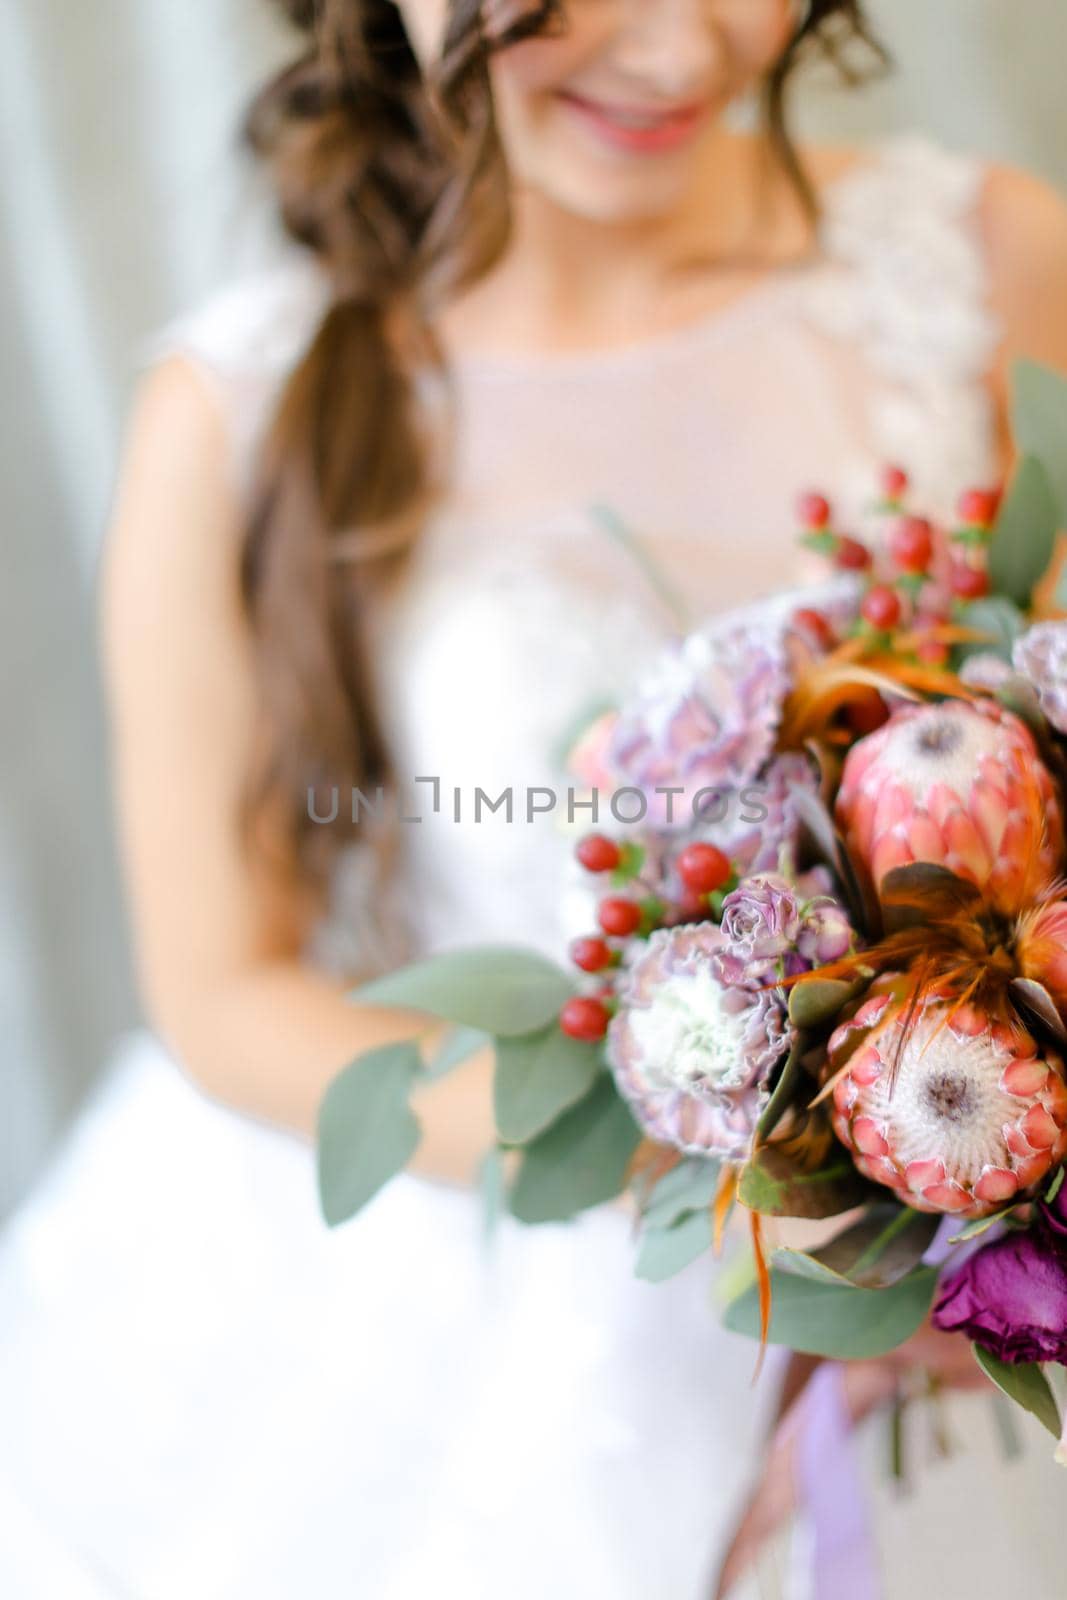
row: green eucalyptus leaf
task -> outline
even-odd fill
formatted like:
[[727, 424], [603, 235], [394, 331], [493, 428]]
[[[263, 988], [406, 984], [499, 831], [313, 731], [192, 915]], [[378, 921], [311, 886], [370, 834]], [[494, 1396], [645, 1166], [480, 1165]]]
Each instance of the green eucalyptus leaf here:
[[[769, 1139], [787, 1111], [793, 1107], [801, 1104], [803, 1085], [811, 1085], [803, 1066], [803, 1057], [807, 1047], [807, 1040], [795, 1018], [794, 1023], [798, 1028], [792, 1047], [768, 1102], [757, 1125], [756, 1136], [757, 1146]], [[792, 1018], [792, 996], [789, 1012]]]
[[609, 1075], [603, 1074], [587, 1097], [565, 1114], [525, 1150], [510, 1197], [510, 1210], [520, 1221], [531, 1224], [569, 1220], [582, 1211], [614, 1199], [623, 1191], [630, 1162], [642, 1136]]
[[438, 1051], [427, 1070], [432, 1077], [440, 1077], [471, 1058], [492, 1042], [490, 1036], [480, 1029], [463, 1026], [455, 1026], [449, 1030]]
[[994, 590], [1024, 608], [1029, 605], [1033, 589], [1049, 568], [1061, 520], [1058, 498], [1045, 465], [1035, 455], [1025, 455], [1020, 462], [1001, 508], [989, 546], [988, 561], [990, 580]]
[[833, 1021], [850, 999], [855, 998], [866, 986], [869, 980], [863, 979], [849, 981], [812, 977], [798, 983], [790, 990], [788, 1010], [790, 1021], [797, 1027], [803, 1029], [817, 1029]]
[[1058, 372], [1032, 361], [1019, 360], [1012, 369], [1012, 425], [1015, 442], [1020, 453], [1038, 458], [1047, 472], [1059, 505], [1062, 522], [1067, 511], [1067, 380]]
[[897, 1283], [919, 1265], [938, 1228], [940, 1218], [891, 1203], [879, 1202], [869, 1207], [864, 1217], [820, 1248], [812, 1251], [782, 1249], [775, 1253], [775, 1263], [783, 1269], [816, 1281], [846, 1283], [865, 1289], [883, 1290]]
[[[771, 1312], [769, 1343], [786, 1346], [798, 1352], [840, 1360], [855, 1360], [879, 1357], [897, 1348], [916, 1332], [930, 1309], [939, 1274], [932, 1268], [919, 1268], [888, 1289], [874, 1290], [817, 1282], [775, 1269], [771, 1271]], [[760, 1335], [760, 1311], [758, 1287], [751, 1287], [725, 1308], [724, 1321], [727, 1329], [758, 1339]]]
[[668, 1227], [646, 1228], [642, 1236], [636, 1264], [636, 1275], [645, 1281], [653, 1283], [663, 1282], [679, 1273], [712, 1247], [712, 1226], [710, 1210], [705, 1208], [684, 1215]]
[[331, 1082], [321, 1103], [318, 1119], [318, 1179], [321, 1208], [326, 1221], [332, 1228], [346, 1221], [363, 1208], [383, 1186], [405, 1166], [419, 1144], [420, 1126], [409, 1105], [410, 1090], [423, 1069], [417, 1047], [412, 1040], [379, 1048], [360, 1055]]
[[488, 1241], [492, 1239], [500, 1220], [506, 1209], [506, 1185], [505, 1152], [498, 1147], [492, 1147], [485, 1156], [480, 1167], [478, 1188], [482, 1200], [484, 1237]]
[[1010, 663], [1014, 644], [1026, 627], [1026, 620], [1018, 605], [1003, 595], [992, 595], [960, 605], [956, 619], [961, 626], [981, 634], [981, 638], [960, 645], [957, 650], [957, 661], [961, 663], [974, 654], [995, 654]]
[[721, 1164], [713, 1158], [688, 1157], [682, 1160], [655, 1184], [642, 1211], [642, 1221], [647, 1228], [667, 1228], [690, 1212], [708, 1209], [714, 1203], [720, 1183]]
[[826, 1166], [813, 1172], [805, 1172], [792, 1155], [772, 1144], [761, 1147], [748, 1162], [741, 1175], [738, 1198], [747, 1207], [762, 1214], [817, 1219], [838, 1215], [863, 1204], [871, 1196], [871, 1186], [864, 1180], [842, 1148], [836, 1146]]
[[1040, 1365], [1023, 1363], [1009, 1364], [1001, 1361], [990, 1352], [975, 1343], [972, 1347], [978, 1365], [1001, 1391], [1018, 1405], [1031, 1414], [1056, 1438], [1060, 1438], [1061, 1424], [1058, 1408], [1050, 1386]]
[[1007, 1206], [986, 1216], [973, 1219], [961, 1225], [959, 1232], [954, 1235], [946, 1242], [951, 1245], [961, 1244], [981, 1236], [997, 1224], [1007, 1221], [1018, 1207]]
[[416, 1010], [499, 1037], [531, 1033], [549, 1025], [575, 990], [563, 970], [535, 952], [518, 947], [494, 946], [466, 948], [440, 953], [390, 973], [351, 992], [351, 1000]]
[[602, 1068], [602, 1048], [596, 1044], [576, 1040], [563, 1033], [555, 1021], [538, 1033], [497, 1040], [494, 1082], [494, 1107], [498, 1136], [507, 1145], [527, 1144], [539, 1135], [564, 1112], [585, 1097]]

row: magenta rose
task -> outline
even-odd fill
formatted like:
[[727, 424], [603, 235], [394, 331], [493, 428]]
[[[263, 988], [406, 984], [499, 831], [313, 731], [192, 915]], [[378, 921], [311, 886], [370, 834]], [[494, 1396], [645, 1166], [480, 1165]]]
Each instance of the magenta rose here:
[[976, 1252], [955, 1272], [944, 1280], [931, 1317], [935, 1328], [961, 1332], [1005, 1363], [1067, 1362], [1067, 1254], [1052, 1234], [1040, 1225], [1024, 1232], [1012, 1231]]

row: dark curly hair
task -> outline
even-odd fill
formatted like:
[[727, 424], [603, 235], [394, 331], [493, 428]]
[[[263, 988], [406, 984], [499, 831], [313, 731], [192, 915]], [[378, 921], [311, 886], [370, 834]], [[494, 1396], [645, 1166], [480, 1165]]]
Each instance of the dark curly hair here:
[[[394, 0], [280, 0], [282, 10], [307, 39], [299, 58], [258, 93], [247, 118], [246, 139], [271, 170], [285, 227], [325, 268], [333, 287], [332, 303], [309, 348], [288, 381], [262, 448], [242, 552], [241, 591], [255, 647], [261, 711], [257, 762], [248, 776], [242, 810], [243, 834], [250, 841], [257, 819], [271, 810], [302, 873], [321, 888], [345, 830], [313, 824], [308, 801], [309, 788], [374, 789], [390, 782], [389, 749], [376, 707], [363, 622], [376, 584], [397, 570], [447, 481], [448, 428], [431, 428], [417, 400], [416, 373], [428, 367], [448, 376], [434, 330], [435, 313], [450, 297], [488, 272], [504, 252], [510, 229], [509, 179], [494, 116], [488, 65], [492, 54], [528, 37], [566, 28], [565, 0], [514, 0], [502, 30], [487, 29], [483, 0], [450, 0], [443, 49], [431, 79], [422, 72]], [[884, 61], [857, 0], [813, 0], [763, 89], [769, 143], [814, 220], [816, 195], [788, 132], [787, 100], [796, 67], [808, 56], [822, 54], [856, 79], [847, 50], [858, 41]]]

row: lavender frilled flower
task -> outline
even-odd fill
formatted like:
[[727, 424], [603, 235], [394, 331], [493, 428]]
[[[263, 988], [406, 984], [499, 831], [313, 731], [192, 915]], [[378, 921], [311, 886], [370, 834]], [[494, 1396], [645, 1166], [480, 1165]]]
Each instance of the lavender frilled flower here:
[[804, 907], [801, 925], [796, 944], [797, 954], [813, 968], [839, 961], [853, 949], [855, 934], [845, 909], [829, 895], [820, 895]]
[[1051, 621], [1034, 625], [1016, 641], [1013, 650], [1013, 663], [1017, 672], [1027, 679], [1037, 692], [1042, 710], [1050, 723], [1061, 733], [1067, 733], [1067, 621]]
[[[649, 821], [658, 826], [684, 826], [692, 822], [694, 804], [703, 790], [736, 790], [754, 779], [771, 756], [790, 679], [782, 624], [748, 619], [695, 631], [660, 660], [629, 707], [623, 709], [614, 727], [607, 762], [622, 783], [636, 787], [647, 797]], [[655, 791], [670, 788], [682, 791], [672, 797]]]
[[828, 892], [805, 893], [801, 882], [792, 882], [777, 874], [763, 873], [745, 878], [724, 900], [721, 926], [727, 944], [719, 961], [730, 980], [764, 984], [842, 959], [854, 946], [855, 933], [844, 909]]
[[972, 687], [983, 689], [993, 695], [1013, 678], [1013, 667], [1001, 656], [989, 651], [981, 651], [969, 656], [962, 664], [959, 674], [962, 681]]
[[765, 982], [776, 977], [779, 964], [795, 951], [802, 928], [801, 907], [793, 887], [785, 878], [767, 873], [744, 879], [724, 900], [721, 923], [726, 945], [721, 960], [728, 977], [736, 981]]
[[789, 1048], [793, 1037], [781, 992], [728, 981], [722, 962], [729, 943], [719, 927], [705, 922], [696, 926], [658, 930], [626, 977], [620, 1007], [608, 1028], [608, 1057], [618, 1086], [649, 1137], [689, 1153], [741, 1160], [748, 1154], [756, 1126], [766, 1102], [769, 1076]]
[[803, 754], [792, 752], [774, 757], [757, 782], [750, 784], [740, 798], [741, 804], [729, 811], [723, 821], [700, 828], [695, 835], [717, 845], [729, 858], [741, 875], [792, 870], [798, 853], [801, 824], [793, 794], [794, 789], [800, 788], [816, 796], [820, 785], [811, 760]]
[[943, 1331], [959, 1331], [1006, 1363], [1067, 1362], [1067, 1252], [1038, 1225], [1026, 1231], [1009, 1233], [971, 1255], [960, 1268], [943, 1281], [932, 1315], [933, 1325]]

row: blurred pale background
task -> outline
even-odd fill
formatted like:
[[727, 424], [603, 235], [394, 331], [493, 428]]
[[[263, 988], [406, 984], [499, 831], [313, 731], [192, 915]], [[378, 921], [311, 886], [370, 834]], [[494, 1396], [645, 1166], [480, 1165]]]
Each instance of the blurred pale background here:
[[[96, 687], [93, 598], [98, 547], [108, 505], [122, 418], [144, 339], [159, 323], [256, 259], [269, 238], [262, 193], [233, 154], [234, 125], [247, 91], [287, 44], [265, 0], [0, 0], [0, 190], [4, 243], [0, 266], [0, 329], [5, 572], [0, 589], [0, 716], [5, 750], [0, 776], [0, 1214], [16, 1202], [109, 1053], [117, 1034], [138, 1021], [113, 858], [102, 717]], [[1067, 29], [1062, 0], [874, 0], [871, 10], [899, 64], [896, 76], [857, 97], [812, 82], [797, 105], [807, 130], [840, 140], [908, 126], [1031, 167], [1067, 187], [1067, 110], [1061, 88]]]

